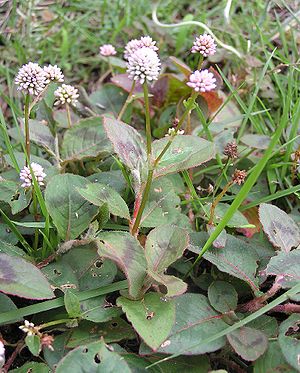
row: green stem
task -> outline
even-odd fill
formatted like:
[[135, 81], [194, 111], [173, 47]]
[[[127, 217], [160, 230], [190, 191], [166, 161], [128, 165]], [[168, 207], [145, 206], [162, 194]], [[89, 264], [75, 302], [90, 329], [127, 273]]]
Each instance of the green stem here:
[[147, 150], [148, 166], [151, 158], [151, 141], [152, 143], [151, 130], [150, 113], [149, 96], [147, 83], [146, 81], [143, 85], [144, 97], [145, 107], [146, 127], [146, 134]]
[[66, 323], [70, 322], [71, 319], [59, 319], [61, 320], [56, 320], [42, 324], [38, 326], [39, 331], [41, 329], [42, 329], [53, 326]]
[[133, 236], [137, 233], [142, 216], [149, 195], [152, 182], [153, 173], [153, 169], [151, 169], [148, 171], [148, 175], [146, 185], [143, 194], [141, 204], [140, 204], [136, 218], [131, 232]]
[[[35, 221], [38, 221], [38, 214], [37, 203], [37, 199], [36, 194], [34, 188], [32, 190], [32, 195], [33, 207], [34, 217]], [[34, 244], [33, 247], [35, 252], [36, 252], [38, 248], [39, 230], [37, 227], [35, 230], [34, 240]]]
[[216, 208], [218, 204], [222, 198], [226, 193], [228, 191], [232, 184], [232, 181], [231, 181], [229, 182], [228, 182], [220, 193], [214, 200], [212, 203], [210, 211], [210, 217], [208, 223], [208, 225], [212, 225], [213, 223], [214, 213]]
[[117, 118], [118, 120], [122, 120], [122, 116], [124, 115], [125, 111], [126, 110], [129, 103], [130, 102], [133, 95], [133, 94], [135, 87], [136, 81], [133, 81], [131, 88], [131, 89], [125, 102]]
[[68, 124], [68, 128], [71, 128], [72, 126], [71, 116], [69, 104], [67, 102], [66, 107], [67, 116]]
[[27, 156], [26, 159], [26, 164], [27, 166], [29, 162], [30, 164], [30, 140], [29, 121], [30, 111], [29, 107], [30, 103], [30, 96], [28, 93], [25, 98], [24, 113], [25, 134], [25, 148]]
[[[198, 95], [198, 93], [197, 92], [193, 92], [190, 98], [190, 100], [186, 108], [186, 109], [182, 115], [175, 129], [175, 135], [181, 127], [184, 121], [188, 114], [192, 109], [194, 105], [196, 99]], [[154, 163], [154, 169], [167, 151], [171, 145], [173, 140], [175, 136], [171, 136], [170, 140], [167, 143], [161, 152], [155, 160]]]

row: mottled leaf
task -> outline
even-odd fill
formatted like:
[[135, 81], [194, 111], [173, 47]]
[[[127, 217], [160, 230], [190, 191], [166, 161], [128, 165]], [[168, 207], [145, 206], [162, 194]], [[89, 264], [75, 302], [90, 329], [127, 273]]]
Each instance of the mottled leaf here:
[[262, 203], [259, 208], [259, 213], [260, 221], [262, 225], [264, 231], [273, 245], [278, 248], [285, 252], [289, 252], [291, 248], [299, 245], [300, 241], [300, 229], [291, 217], [282, 210], [275, 206], [270, 204]]
[[68, 372], [77, 373], [103, 373], [114, 372], [131, 373], [132, 371], [122, 357], [116, 353], [111, 351], [111, 349], [102, 340], [99, 341], [80, 346], [69, 352], [58, 364], [55, 371], [57, 373], [64, 373]]
[[299, 372], [300, 372], [300, 344], [299, 337], [300, 323], [300, 319], [299, 314], [293, 314], [286, 320], [281, 323], [279, 330], [279, 337], [278, 339], [281, 350], [287, 362]]
[[129, 210], [126, 203], [123, 199], [115, 190], [108, 186], [104, 184], [97, 183], [89, 184], [84, 188], [79, 188], [78, 191], [82, 197], [97, 206], [101, 206], [105, 203], [107, 203], [109, 211], [114, 215], [122, 217], [130, 220]]
[[114, 261], [127, 277], [129, 289], [129, 295], [135, 298], [140, 297], [141, 291], [146, 274], [146, 265], [147, 265], [143, 248], [138, 241], [138, 240], [126, 232], [115, 232], [109, 232], [101, 233], [98, 237], [97, 243], [98, 245], [98, 252], [100, 256], [108, 258]]
[[241, 138], [241, 142], [250, 147], [258, 149], [267, 149], [269, 145], [270, 141], [270, 137], [265, 135], [253, 134], [246, 134]]
[[290, 288], [296, 285], [300, 280], [300, 250], [297, 249], [287, 253], [280, 253], [276, 256], [272, 257], [269, 262], [266, 269], [266, 275], [275, 275], [281, 277], [280, 283], [283, 288]]
[[48, 282], [40, 270], [30, 263], [21, 258], [0, 253], [0, 291], [9, 294], [16, 295], [23, 298], [36, 299], [46, 299], [53, 298], [54, 296], [53, 292]]
[[11, 370], [10, 369], [10, 373], [29, 373], [27, 372], [34, 373], [49, 373], [51, 372], [49, 368], [46, 364], [32, 361], [33, 362], [28, 362], [23, 365], [22, 367]]
[[134, 328], [144, 341], [148, 345], [153, 349], [156, 350], [167, 337], [170, 332], [175, 320], [175, 310], [174, 301], [162, 299], [161, 295], [157, 293], [147, 293], [142, 300], [133, 301], [123, 297], [119, 297], [117, 300], [117, 304], [122, 307], [123, 310], [126, 314], [127, 319], [131, 322]]
[[[214, 147], [212, 143], [196, 136], [186, 135], [178, 135], [174, 137], [171, 145], [162, 158], [157, 167], [154, 173], [154, 177], [157, 177], [180, 171], [198, 166], [214, 157], [215, 153]], [[166, 137], [153, 142], [153, 157], [157, 158], [170, 139]]]
[[242, 327], [227, 335], [227, 338], [230, 344], [238, 355], [244, 359], [248, 361], [254, 361], [260, 357], [266, 350], [268, 346], [268, 340], [266, 336], [261, 331], [248, 327]]
[[99, 157], [103, 158], [112, 153], [112, 148], [106, 136], [103, 126], [101, 117], [92, 117], [81, 121], [74, 126], [66, 131], [64, 137], [62, 145], [61, 154], [63, 160], [66, 161], [82, 160], [92, 158]]
[[228, 282], [222, 281], [215, 281], [208, 287], [208, 298], [210, 302], [214, 309], [222, 313], [225, 313], [236, 309], [238, 301], [238, 295], [233, 285]]
[[107, 113], [111, 113], [117, 116], [121, 110], [122, 107], [128, 95], [123, 90], [116, 86], [112, 84], [106, 84], [100, 89], [94, 92], [89, 96], [89, 100], [93, 105], [96, 111], [101, 114]]
[[93, 206], [78, 193], [77, 188], [83, 188], [90, 184], [88, 180], [80, 176], [71, 174], [61, 174], [55, 176], [48, 182], [45, 194], [45, 202], [49, 213], [56, 227], [61, 238], [67, 240], [77, 238], [89, 225], [93, 218], [97, 215], [98, 210], [97, 206]]
[[149, 279], [152, 285], [154, 284], [158, 285], [158, 287], [159, 291], [167, 297], [174, 297], [182, 294], [186, 292], [187, 288], [187, 284], [180, 279], [174, 276], [162, 274], [149, 270], [147, 270], [148, 279]]

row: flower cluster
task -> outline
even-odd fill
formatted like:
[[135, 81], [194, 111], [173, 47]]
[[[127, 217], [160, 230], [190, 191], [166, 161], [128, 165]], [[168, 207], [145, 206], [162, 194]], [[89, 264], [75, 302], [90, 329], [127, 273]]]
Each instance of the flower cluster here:
[[63, 82], [64, 76], [60, 68], [56, 65], [49, 65], [42, 68], [39, 64], [30, 62], [22, 66], [19, 70], [17, 75], [15, 79], [15, 84], [17, 85], [17, 89], [27, 94], [35, 96], [39, 96], [51, 81]]
[[70, 85], [62, 84], [62, 86], [57, 89], [54, 93], [54, 94], [57, 99], [55, 103], [55, 105], [60, 105], [69, 104], [73, 106], [75, 106], [78, 101], [79, 94], [78, 93], [78, 89]]
[[5, 348], [3, 343], [0, 339], [0, 369], [2, 368], [5, 362]]
[[[33, 184], [32, 176], [30, 170], [29, 166], [24, 166], [22, 170], [20, 172], [20, 180], [23, 182], [21, 186], [24, 188], [28, 188], [32, 186]], [[36, 163], [32, 162], [31, 164], [31, 168], [39, 185], [42, 186], [44, 185], [44, 179], [46, 175], [42, 166]]]
[[44, 70], [46, 78], [46, 83], [48, 84], [52, 81], [61, 83], [62, 82], [64, 81], [64, 76], [60, 68], [56, 65], [51, 65], [49, 64], [48, 66], [44, 66], [43, 70]]
[[191, 53], [199, 53], [206, 57], [210, 56], [215, 54], [217, 46], [215, 43], [214, 39], [208, 34], [202, 34], [204, 35], [199, 35], [195, 40], [191, 49]]
[[157, 50], [158, 52], [158, 48], [156, 45], [156, 41], [152, 41], [154, 40], [149, 36], [145, 36], [138, 39], [134, 39], [128, 42], [126, 46], [125, 45], [124, 57], [127, 61], [131, 55], [136, 51], [141, 48], [146, 47], [151, 49], [156, 52]]
[[247, 176], [247, 172], [244, 170], [240, 170], [236, 169], [233, 174], [232, 177], [232, 182], [239, 185], [243, 184]]
[[188, 86], [192, 88], [197, 92], [205, 92], [210, 91], [216, 88], [216, 79], [213, 74], [214, 73], [208, 72], [210, 71], [206, 69], [201, 71], [197, 70], [191, 74], [187, 83]]
[[224, 149], [223, 154], [229, 158], [234, 159], [236, 159], [238, 156], [238, 150], [237, 145], [235, 141], [233, 141], [228, 143], [227, 143]]
[[20, 329], [29, 336], [35, 335], [39, 333], [39, 331], [37, 327], [35, 327], [35, 325], [27, 320], [24, 320], [24, 325], [19, 326], [19, 330]]
[[106, 45], [102, 45], [99, 49], [101, 55], [105, 57], [107, 57], [111, 56], [116, 55], [117, 51], [116, 53], [115, 47], [110, 44], [104, 44]]
[[161, 64], [158, 55], [152, 48], [146, 47], [142, 47], [133, 52], [128, 58], [127, 69], [128, 75], [130, 79], [140, 82], [141, 85], [145, 82], [151, 82], [158, 79]]
[[180, 130], [176, 131], [177, 130], [173, 127], [172, 127], [168, 129], [168, 133], [164, 136], [166, 137], [178, 135], [183, 135], [185, 131], [184, 130]]

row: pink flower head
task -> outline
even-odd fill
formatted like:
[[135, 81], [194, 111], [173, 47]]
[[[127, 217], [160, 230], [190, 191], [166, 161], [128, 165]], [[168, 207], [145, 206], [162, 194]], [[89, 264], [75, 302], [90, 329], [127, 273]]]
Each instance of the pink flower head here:
[[204, 34], [199, 36], [194, 40], [193, 46], [191, 49], [191, 53], [199, 53], [203, 55], [205, 57], [215, 54], [217, 45], [215, 44], [215, 40], [208, 34]]
[[130, 79], [138, 81], [142, 84], [146, 81], [153, 81], [158, 79], [161, 64], [159, 58], [157, 54], [154, 50], [147, 47], [142, 48], [138, 49], [133, 53], [129, 56], [127, 64], [127, 72]]
[[[22, 183], [21, 187], [26, 188], [30, 188], [33, 184], [32, 177], [29, 166], [24, 166], [22, 170], [20, 172], [20, 179]], [[39, 185], [42, 186], [44, 185], [44, 179], [46, 175], [42, 166], [34, 162], [31, 163], [31, 168]]]
[[100, 54], [103, 56], [107, 57], [112, 56], [117, 54], [117, 53], [113, 45], [109, 44], [105, 44], [100, 47]]
[[15, 79], [15, 83], [18, 87], [17, 89], [24, 92], [26, 94], [38, 96], [42, 92], [46, 86], [47, 82], [47, 78], [45, 73], [42, 67], [41, 67], [36, 63], [29, 62], [29, 63], [22, 66], [19, 70], [17, 75]]
[[216, 88], [216, 83], [215, 85], [216, 80], [213, 74], [206, 69], [205, 70], [201, 70], [201, 71], [197, 70], [192, 74], [190, 75], [189, 80], [187, 83], [188, 86], [192, 88], [197, 92], [205, 92], [210, 91]]
[[146, 47], [152, 49], [153, 51], [157, 51], [158, 49], [159, 48], [155, 45], [156, 43], [156, 41], [152, 41], [154, 40], [149, 36], [145, 36], [138, 39], [134, 39], [128, 42], [126, 46], [125, 45], [124, 57], [127, 61], [128, 60], [132, 53], [141, 48]]

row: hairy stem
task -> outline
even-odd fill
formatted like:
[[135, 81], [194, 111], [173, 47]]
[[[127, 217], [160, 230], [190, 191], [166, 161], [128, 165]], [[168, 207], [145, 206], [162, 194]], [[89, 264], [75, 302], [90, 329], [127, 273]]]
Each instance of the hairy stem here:
[[27, 166], [29, 162], [30, 164], [30, 138], [29, 121], [30, 111], [29, 107], [30, 103], [30, 96], [28, 93], [25, 98], [24, 113], [25, 134], [25, 148], [26, 154], [27, 156], [25, 161]]

